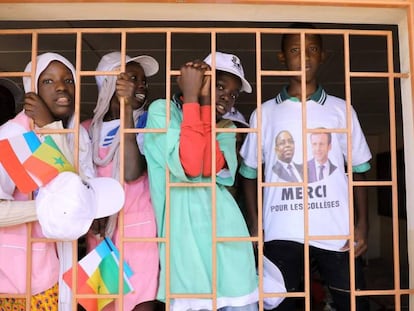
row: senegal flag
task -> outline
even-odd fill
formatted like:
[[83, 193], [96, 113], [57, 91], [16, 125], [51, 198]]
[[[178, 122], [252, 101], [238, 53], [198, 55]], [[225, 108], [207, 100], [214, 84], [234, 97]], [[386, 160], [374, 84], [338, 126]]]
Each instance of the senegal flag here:
[[42, 143], [33, 130], [19, 135], [5, 139], [0, 140], [0, 162], [20, 191], [24, 193], [28, 193], [46, 184], [63, 171], [70, 171], [75, 172], [74, 168], [67, 160], [56, 144], [51, 136], [45, 136], [44, 140]]
[[23, 164], [24, 167], [32, 176], [40, 181], [42, 185], [46, 184], [59, 174], [60, 172], [67, 171], [75, 172], [74, 167], [69, 163], [56, 144], [52, 137], [48, 135], [45, 138], [43, 142]]

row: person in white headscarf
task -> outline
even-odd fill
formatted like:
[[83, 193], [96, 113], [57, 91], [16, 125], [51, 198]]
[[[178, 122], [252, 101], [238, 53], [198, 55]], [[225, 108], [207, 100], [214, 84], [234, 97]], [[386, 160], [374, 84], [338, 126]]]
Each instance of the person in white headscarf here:
[[[143, 55], [132, 58], [125, 55], [125, 72], [121, 72], [117, 75], [95, 76], [99, 93], [93, 119], [82, 123], [89, 131], [93, 148], [93, 160], [98, 176], [112, 177], [119, 180], [120, 176], [120, 138], [122, 134], [121, 119], [123, 117], [125, 128], [145, 128], [147, 114], [146, 109], [148, 90], [147, 78], [156, 74], [159, 68], [158, 62], [151, 56]], [[123, 228], [117, 228], [117, 215], [94, 222], [87, 238], [87, 247], [89, 251], [106, 236], [114, 239], [116, 245], [120, 245], [122, 236], [128, 238], [147, 238], [156, 237], [156, 226], [155, 217], [150, 197], [148, 179], [145, 160], [140, 149], [142, 134], [129, 133], [124, 135], [124, 183], [126, 200], [123, 211]], [[124, 295], [123, 300], [124, 311], [134, 310], [147, 311], [154, 310], [156, 293], [158, 286], [159, 260], [157, 242], [128, 242], [123, 244], [124, 257], [134, 273], [130, 280], [135, 291]], [[122, 56], [120, 52], [113, 52], [103, 56], [95, 71], [120, 71]], [[118, 304], [113, 302], [105, 308], [105, 311], [117, 309]], [[121, 104], [124, 104], [124, 115], [121, 116]]]
[[[30, 232], [26, 223], [0, 229], [0, 293], [23, 294], [27, 291], [26, 281], [27, 273], [31, 273], [31, 301], [26, 302], [25, 299], [7, 298], [0, 299], [2, 306], [11, 306], [16, 310], [26, 310], [25, 304], [30, 303], [31, 309], [64, 310], [71, 310], [71, 299], [70, 290], [62, 281], [61, 275], [71, 266], [72, 250], [72, 242], [63, 242], [51, 243], [37, 242], [32, 244], [31, 267], [27, 261], [27, 237]], [[59, 54], [53, 53], [45, 53], [37, 56], [35, 67], [31, 61], [26, 65], [25, 72], [35, 72], [32, 76], [23, 77], [23, 84], [26, 93], [23, 102], [23, 110], [14, 118], [5, 123], [0, 129], [0, 139], [8, 138], [22, 134], [33, 129], [54, 129], [73, 128], [74, 124], [76, 74], [74, 67], [66, 58]], [[90, 141], [86, 131], [81, 129], [79, 135], [79, 174], [84, 177], [94, 177], [94, 172], [91, 158]], [[1, 165], [0, 168], [0, 200], [27, 200], [29, 196], [18, 191], [15, 184]], [[51, 134], [54, 138], [58, 140], [63, 153], [70, 163], [74, 164], [73, 148], [73, 134]], [[33, 238], [43, 238], [41, 228], [38, 222], [34, 222], [31, 228], [31, 234]], [[44, 134], [37, 134], [42, 141]], [[13, 258], [13, 265], [9, 263]]]

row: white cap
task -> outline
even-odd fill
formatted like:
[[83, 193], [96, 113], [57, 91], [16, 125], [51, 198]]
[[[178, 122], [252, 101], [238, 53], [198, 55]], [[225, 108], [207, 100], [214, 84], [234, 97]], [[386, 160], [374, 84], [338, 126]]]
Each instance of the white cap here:
[[[74, 67], [72, 63], [60, 54], [48, 52], [37, 56], [36, 62], [35, 75], [35, 81], [34, 85], [36, 94], [38, 91], [38, 79], [41, 74], [48, 66], [52, 61], [58, 61], [65, 65], [72, 73], [75, 84], [76, 86], [76, 72]], [[24, 89], [26, 93], [32, 91], [31, 84], [31, 77], [23, 77], [23, 81]], [[32, 62], [29, 62], [25, 68], [24, 72], [31, 72]]]
[[[159, 69], [159, 65], [157, 61], [153, 57], [146, 55], [142, 55], [135, 57], [131, 58], [131, 57], [125, 54], [125, 64], [133, 61], [139, 63], [143, 69], [146, 76], [147, 77], [153, 76], [157, 73]], [[121, 66], [122, 54], [119, 52], [112, 52], [103, 56], [98, 64], [96, 71], [111, 71]], [[104, 76], [95, 76], [98, 88], [100, 90], [104, 81], [106, 77]]]
[[226, 113], [222, 116], [223, 119], [227, 119], [240, 124], [244, 126], [245, 127], [249, 127], [249, 125], [246, 120], [244, 116], [238, 110], [233, 107], [232, 110]]
[[[283, 276], [281, 272], [277, 266], [265, 256], [263, 256], [263, 289], [265, 293], [283, 293], [287, 292], [284, 281]], [[264, 305], [265, 309], [269, 309], [270, 310], [276, 308], [284, 299], [284, 297], [268, 297], [264, 299]]]
[[[244, 91], [248, 93], [252, 93], [252, 88], [248, 81], [244, 78], [244, 71], [240, 59], [236, 56], [232, 54], [229, 54], [221, 52], [216, 52], [215, 54], [216, 56], [215, 69], [218, 70], [227, 72], [235, 75], [239, 77], [242, 82], [242, 86], [241, 91]], [[210, 53], [204, 60], [208, 65], [212, 66], [212, 57]]]
[[82, 180], [79, 175], [72, 172], [62, 172], [45, 186], [39, 188], [38, 193], [35, 199], [38, 219], [45, 237], [60, 240], [75, 240], [87, 233], [94, 219], [105, 217], [117, 213], [123, 206], [125, 200], [125, 196], [123, 188], [117, 180], [109, 177], [100, 177], [88, 179], [87, 181]]
[[6, 88], [10, 91], [14, 98], [15, 103], [19, 103], [23, 96], [23, 91], [18, 84], [11, 80], [6, 78], [0, 78], [0, 85], [5, 87]]

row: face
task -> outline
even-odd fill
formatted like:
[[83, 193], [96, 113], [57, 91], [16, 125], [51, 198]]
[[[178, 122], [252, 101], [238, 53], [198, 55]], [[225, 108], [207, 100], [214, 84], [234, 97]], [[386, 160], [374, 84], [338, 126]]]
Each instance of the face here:
[[[144, 70], [139, 63], [135, 62], [130, 62], [126, 64], [125, 72], [128, 76], [130, 81], [134, 83], [134, 94], [137, 101], [132, 103], [132, 108], [135, 110], [141, 107], [145, 102], [147, 96], [148, 88], [147, 82]], [[115, 93], [111, 100], [110, 106], [111, 114], [112, 118], [119, 118], [120, 110], [120, 103], [118, 98]]]
[[241, 81], [238, 77], [232, 74], [225, 72], [220, 71], [217, 75], [216, 92], [216, 114], [219, 120], [225, 113], [228, 113], [235, 104], [235, 102], [239, 95], [242, 86]]
[[140, 108], [144, 103], [147, 96], [148, 88], [147, 81], [144, 70], [143, 69], [139, 63], [135, 62], [131, 62], [126, 64], [126, 72], [129, 77], [130, 81], [134, 82], [135, 86], [135, 98], [137, 99], [137, 103], [134, 104], [133, 108], [134, 110]]
[[321, 164], [325, 163], [328, 159], [328, 154], [331, 149], [331, 144], [329, 141], [329, 134], [323, 133], [318, 133], [316, 134], [312, 134], [310, 138], [312, 150], [312, 153], [316, 161]]
[[[305, 36], [305, 52], [306, 78], [307, 82], [315, 80], [317, 71], [324, 58], [324, 54], [322, 50], [321, 42], [321, 38], [317, 35], [310, 34]], [[292, 35], [287, 35], [284, 44], [283, 51], [278, 54], [280, 62], [285, 64], [288, 70], [297, 71], [301, 71], [301, 55], [300, 34], [290, 34]], [[300, 76], [295, 78], [300, 80]]]
[[60, 120], [67, 121], [74, 112], [75, 104], [74, 98], [75, 90], [74, 79], [72, 73], [69, 68], [59, 61], [52, 61], [40, 75], [38, 81], [38, 94], [46, 104], [56, 120]]
[[279, 160], [287, 163], [291, 162], [294, 154], [295, 148], [295, 146], [293, 138], [290, 133], [285, 131], [278, 134], [276, 138], [276, 143], [275, 150]]

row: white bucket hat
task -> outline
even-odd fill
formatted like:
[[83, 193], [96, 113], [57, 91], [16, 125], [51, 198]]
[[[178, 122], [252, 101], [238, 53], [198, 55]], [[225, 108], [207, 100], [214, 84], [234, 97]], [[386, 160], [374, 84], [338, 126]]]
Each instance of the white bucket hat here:
[[[252, 93], [252, 88], [248, 81], [245, 79], [244, 72], [240, 59], [235, 55], [216, 51], [215, 56], [216, 56], [215, 67], [216, 70], [224, 71], [235, 75], [239, 77], [242, 82], [242, 86], [241, 90], [248, 93]], [[210, 66], [212, 66], [212, 54], [210, 54], [203, 60]]]
[[227, 119], [237, 123], [243, 127], [249, 127], [249, 125], [246, 120], [242, 113], [233, 107], [232, 110], [226, 113], [222, 116], [223, 119]]
[[105, 217], [117, 213], [123, 206], [125, 200], [125, 196], [123, 188], [117, 180], [109, 177], [100, 177], [88, 179], [87, 181], [82, 180], [80, 176], [72, 172], [62, 172], [45, 186], [40, 188], [35, 199], [37, 214], [44, 236], [48, 238], [68, 241], [75, 240], [87, 233], [94, 219]]
[[[140, 64], [144, 71], [146, 77], [150, 77], [154, 75], [158, 72], [159, 68], [159, 64], [153, 57], [146, 55], [142, 55], [135, 57], [131, 58], [131, 56], [125, 55], [125, 63], [136, 62]], [[97, 66], [96, 71], [111, 71], [121, 66], [122, 54], [119, 52], [112, 52], [103, 56]], [[95, 76], [99, 92], [106, 77], [106, 76]]]

